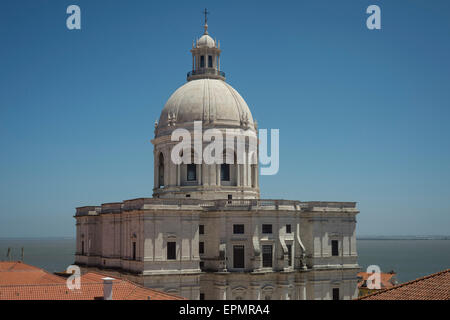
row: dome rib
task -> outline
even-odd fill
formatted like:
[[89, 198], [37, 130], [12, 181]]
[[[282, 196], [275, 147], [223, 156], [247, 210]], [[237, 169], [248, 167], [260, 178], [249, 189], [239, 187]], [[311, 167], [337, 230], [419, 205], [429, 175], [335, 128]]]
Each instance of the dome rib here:
[[230, 85], [221, 80], [215, 79], [199, 79], [187, 82], [173, 93], [166, 103], [162, 111], [157, 128], [157, 136], [169, 134], [175, 128], [171, 124], [176, 123], [176, 127], [190, 127], [194, 121], [203, 121], [204, 125], [209, 125], [215, 122], [217, 126], [236, 127], [254, 128], [253, 118], [249, 109], [245, 101], [235, 89]]

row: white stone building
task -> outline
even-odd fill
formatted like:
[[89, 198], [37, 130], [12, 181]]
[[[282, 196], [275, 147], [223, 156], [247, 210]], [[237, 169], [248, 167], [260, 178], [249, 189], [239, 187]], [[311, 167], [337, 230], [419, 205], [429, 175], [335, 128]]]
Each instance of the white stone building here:
[[155, 127], [154, 148], [154, 180], [153, 198], [144, 198], [77, 208], [76, 213], [76, 263], [86, 268], [99, 268], [118, 271], [149, 287], [178, 294], [190, 299], [351, 299], [357, 297], [357, 274], [358, 270], [355, 230], [357, 209], [354, 202], [308, 202], [260, 199], [257, 164], [236, 164], [239, 154], [224, 147], [223, 154], [234, 160], [221, 164], [207, 164], [199, 154], [191, 153], [194, 164], [175, 164], [171, 159], [171, 153], [177, 142], [171, 140], [172, 132], [179, 127], [194, 132], [195, 122], [201, 121], [203, 131], [212, 128], [222, 131], [231, 130], [239, 137], [244, 129], [250, 138], [245, 141], [245, 159], [257, 156], [249, 147], [251, 139], [257, 136], [257, 126], [245, 101], [235, 89], [225, 82], [225, 75], [220, 69], [220, 46], [209, 34], [205, 22], [205, 32], [192, 46], [192, 71], [188, 73], [187, 83], [176, 90], [167, 102]]

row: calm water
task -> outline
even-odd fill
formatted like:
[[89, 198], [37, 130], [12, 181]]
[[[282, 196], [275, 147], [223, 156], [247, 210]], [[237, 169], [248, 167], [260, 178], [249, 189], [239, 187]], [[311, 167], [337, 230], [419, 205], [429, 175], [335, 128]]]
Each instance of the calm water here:
[[363, 271], [371, 264], [380, 266], [382, 272], [387, 272], [394, 270], [397, 274], [397, 280], [400, 282], [405, 282], [446, 269], [450, 268], [450, 240], [357, 240], [357, 247], [359, 258], [359, 263]]
[[75, 243], [75, 239], [65, 239], [60, 238], [56, 239], [0, 239], [0, 260], [6, 260], [6, 255], [9, 246], [12, 250], [12, 260], [21, 260], [21, 248], [24, 247], [24, 262], [44, 269], [50, 272], [63, 271], [74, 262]]
[[[398, 281], [403, 282], [415, 279], [419, 277], [450, 268], [450, 240], [357, 240], [359, 263], [364, 271], [371, 264], [379, 265], [383, 272], [396, 271]], [[0, 260], [6, 259], [7, 248], [11, 246], [13, 254], [13, 259], [18, 260], [21, 254], [21, 248], [25, 247], [25, 262], [45, 269], [50, 272], [61, 271], [74, 262], [75, 243], [74, 239], [39, 239], [15, 240], [0, 239]]]

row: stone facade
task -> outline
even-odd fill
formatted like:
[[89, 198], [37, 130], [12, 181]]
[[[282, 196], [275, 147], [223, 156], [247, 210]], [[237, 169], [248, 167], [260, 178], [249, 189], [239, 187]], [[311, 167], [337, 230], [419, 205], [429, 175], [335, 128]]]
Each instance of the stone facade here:
[[[233, 150], [243, 150], [245, 159], [258, 159], [258, 150], [251, 149], [252, 139], [257, 140], [258, 128], [245, 101], [225, 80], [225, 74], [220, 69], [220, 48], [209, 35], [205, 24], [205, 34], [193, 44], [193, 70], [187, 75], [188, 82], [177, 90], [167, 102], [155, 127], [154, 150], [154, 181], [153, 198], [143, 198], [78, 208], [75, 215], [77, 231], [76, 263], [86, 268], [100, 268], [121, 273], [146, 286], [194, 299], [351, 299], [357, 297], [357, 274], [358, 270], [355, 230], [358, 211], [354, 202], [308, 202], [260, 199], [258, 163], [236, 163], [237, 153]], [[220, 132], [233, 132], [232, 150], [223, 149], [224, 159], [227, 154], [235, 161], [216, 164], [205, 164], [202, 155], [195, 154], [195, 141], [191, 145], [194, 164], [175, 164], [170, 156], [177, 143], [170, 138], [175, 129], [182, 128], [194, 134], [198, 120], [202, 125], [201, 133], [212, 128]]]
[[[355, 231], [357, 210], [354, 203], [330, 202], [307, 202], [276, 200], [213, 200], [144, 198], [92, 207], [77, 208], [77, 244], [76, 263], [84, 266], [118, 270], [133, 274], [134, 280], [149, 287], [179, 294], [191, 299], [199, 299], [201, 292], [206, 299], [269, 299], [327, 299], [332, 297], [332, 288], [338, 288], [341, 299], [349, 299], [357, 296], [357, 274], [358, 270]], [[243, 268], [235, 266], [234, 246], [241, 246], [244, 252]], [[271, 246], [271, 266], [263, 267], [262, 246]], [[168, 242], [174, 242], [176, 254], [173, 260], [168, 258]], [[337, 253], [332, 253], [332, 240], [337, 242]], [[263, 225], [271, 227], [271, 233], [263, 233]], [[203, 243], [203, 253], [199, 252], [199, 244]], [[244, 226], [239, 230], [235, 230], [235, 225]]]

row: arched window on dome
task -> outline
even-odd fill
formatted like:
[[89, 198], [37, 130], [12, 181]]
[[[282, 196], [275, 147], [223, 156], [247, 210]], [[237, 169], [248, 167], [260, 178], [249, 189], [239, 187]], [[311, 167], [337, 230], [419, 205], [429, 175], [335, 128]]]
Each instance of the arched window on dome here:
[[164, 187], [164, 157], [162, 151], [159, 155], [158, 175], [158, 184], [160, 188], [163, 187]]
[[191, 161], [188, 165], [187, 163], [187, 181], [196, 181], [197, 179], [197, 167], [195, 163], [195, 155], [194, 151], [191, 150]]
[[231, 181], [230, 168], [230, 161], [227, 161], [227, 150], [224, 150], [223, 155], [223, 162], [221, 165], [220, 169], [220, 173], [221, 181], [223, 181], [227, 182]]

